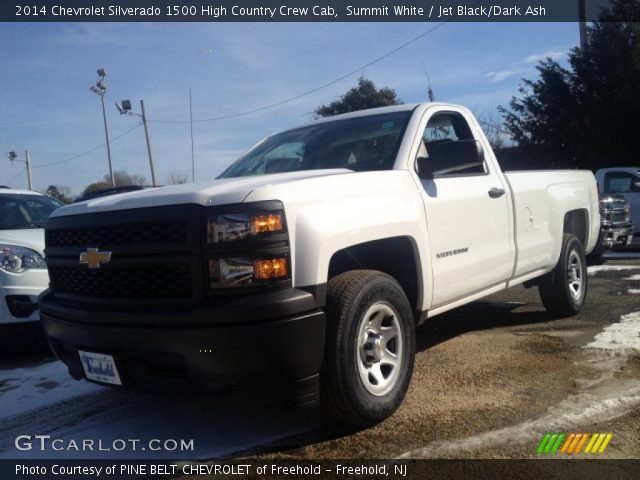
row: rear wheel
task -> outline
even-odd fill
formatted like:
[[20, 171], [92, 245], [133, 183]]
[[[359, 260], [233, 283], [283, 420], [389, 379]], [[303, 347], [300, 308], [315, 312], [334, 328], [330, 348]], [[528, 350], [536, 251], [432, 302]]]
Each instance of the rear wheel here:
[[571, 234], [564, 234], [562, 247], [559, 260], [553, 270], [541, 278], [539, 284], [539, 290], [542, 301], [547, 311], [555, 316], [564, 317], [577, 314], [584, 304], [587, 292], [587, 272], [585, 255], [583, 245], [576, 236]]
[[341, 274], [329, 282], [327, 296], [327, 331], [324, 361], [321, 377], [321, 401], [330, 414], [343, 423], [359, 426], [370, 426], [387, 418], [399, 407], [406, 393], [411, 379], [415, 350], [415, 330], [411, 308], [404, 292], [395, 279], [381, 272], [365, 270], [356, 270]]

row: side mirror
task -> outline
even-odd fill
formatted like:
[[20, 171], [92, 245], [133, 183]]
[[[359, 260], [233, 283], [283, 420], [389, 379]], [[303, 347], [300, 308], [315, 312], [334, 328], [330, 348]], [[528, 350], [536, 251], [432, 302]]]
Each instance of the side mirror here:
[[638, 181], [634, 182], [635, 189], [636, 188], [640, 190], [640, 181]]
[[471, 169], [482, 168], [485, 160], [484, 150], [480, 142], [476, 140], [459, 140], [432, 144], [427, 147], [429, 153], [428, 157], [419, 157], [416, 159], [418, 176], [424, 179], [431, 179], [438, 176], [456, 173]]

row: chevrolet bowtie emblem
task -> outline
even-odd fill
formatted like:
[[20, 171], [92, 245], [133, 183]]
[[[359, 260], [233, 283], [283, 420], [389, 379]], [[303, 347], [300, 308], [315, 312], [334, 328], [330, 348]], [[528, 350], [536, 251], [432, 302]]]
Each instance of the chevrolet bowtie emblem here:
[[79, 261], [82, 264], [87, 264], [89, 268], [100, 268], [100, 265], [109, 262], [111, 258], [111, 252], [109, 251], [102, 252], [95, 248], [90, 248], [80, 254]]

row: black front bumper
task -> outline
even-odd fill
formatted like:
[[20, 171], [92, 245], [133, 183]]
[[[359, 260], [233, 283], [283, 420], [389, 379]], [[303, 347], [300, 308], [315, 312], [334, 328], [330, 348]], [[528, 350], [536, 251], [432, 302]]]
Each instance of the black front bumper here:
[[[170, 312], [140, 313], [78, 309], [56, 300], [54, 293], [45, 293], [40, 300], [42, 324], [54, 353], [68, 366], [71, 375], [76, 379], [85, 378], [77, 350], [112, 354], [124, 384], [159, 382], [167, 384], [184, 381], [214, 390], [232, 387], [278, 387], [285, 390], [291, 389], [297, 404], [317, 404], [317, 382], [324, 350], [325, 316], [310, 292], [291, 288], [262, 294], [246, 296], [219, 306], [205, 306], [186, 312]], [[203, 322], [208, 317], [211, 323]]]

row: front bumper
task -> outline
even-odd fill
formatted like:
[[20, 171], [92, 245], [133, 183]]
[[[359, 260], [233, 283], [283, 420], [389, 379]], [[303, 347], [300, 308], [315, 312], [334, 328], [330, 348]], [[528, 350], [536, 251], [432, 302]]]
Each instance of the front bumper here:
[[597, 252], [603, 252], [611, 249], [615, 247], [623, 247], [631, 244], [634, 236], [633, 224], [630, 223], [619, 226], [605, 226], [601, 227], [597, 246], [595, 250]]
[[47, 288], [49, 281], [47, 271], [43, 269], [35, 269], [16, 274], [11, 274], [0, 270], [0, 325], [9, 324], [31, 323], [38, 322], [39, 318], [37, 308], [38, 296]]
[[[124, 384], [162, 382], [166, 385], [186, 381], [213, 390], [238, 387], [260, 388], [277, 386], [281, 389], [290, 390], [298, 405], [315, 405], [318, 399], [317, 382], [324, 350], [325, 315], [321, 309], [312, 306], [316, 303], [311, 293], [292, 288], [267, 294], [246, 296], [236, 302], [228, 302], [223, 306], [209, 306], [178, 314], [170, 312], [153, 314], [157, 321], [151, 324], [148, 317], [136, 323], [135, 314], [127, 313], [78, 310], [58, 304], [53, 294], [45, 292], [40, 301], [42, 323], [54, 354], [68, 366], [71, 375], [76, 379], [85, 378], [78, 354], [78, 350], [111, 354], [113, 356]], [[211, 323], [202, 323], [203, 317], [210, 317]]]

